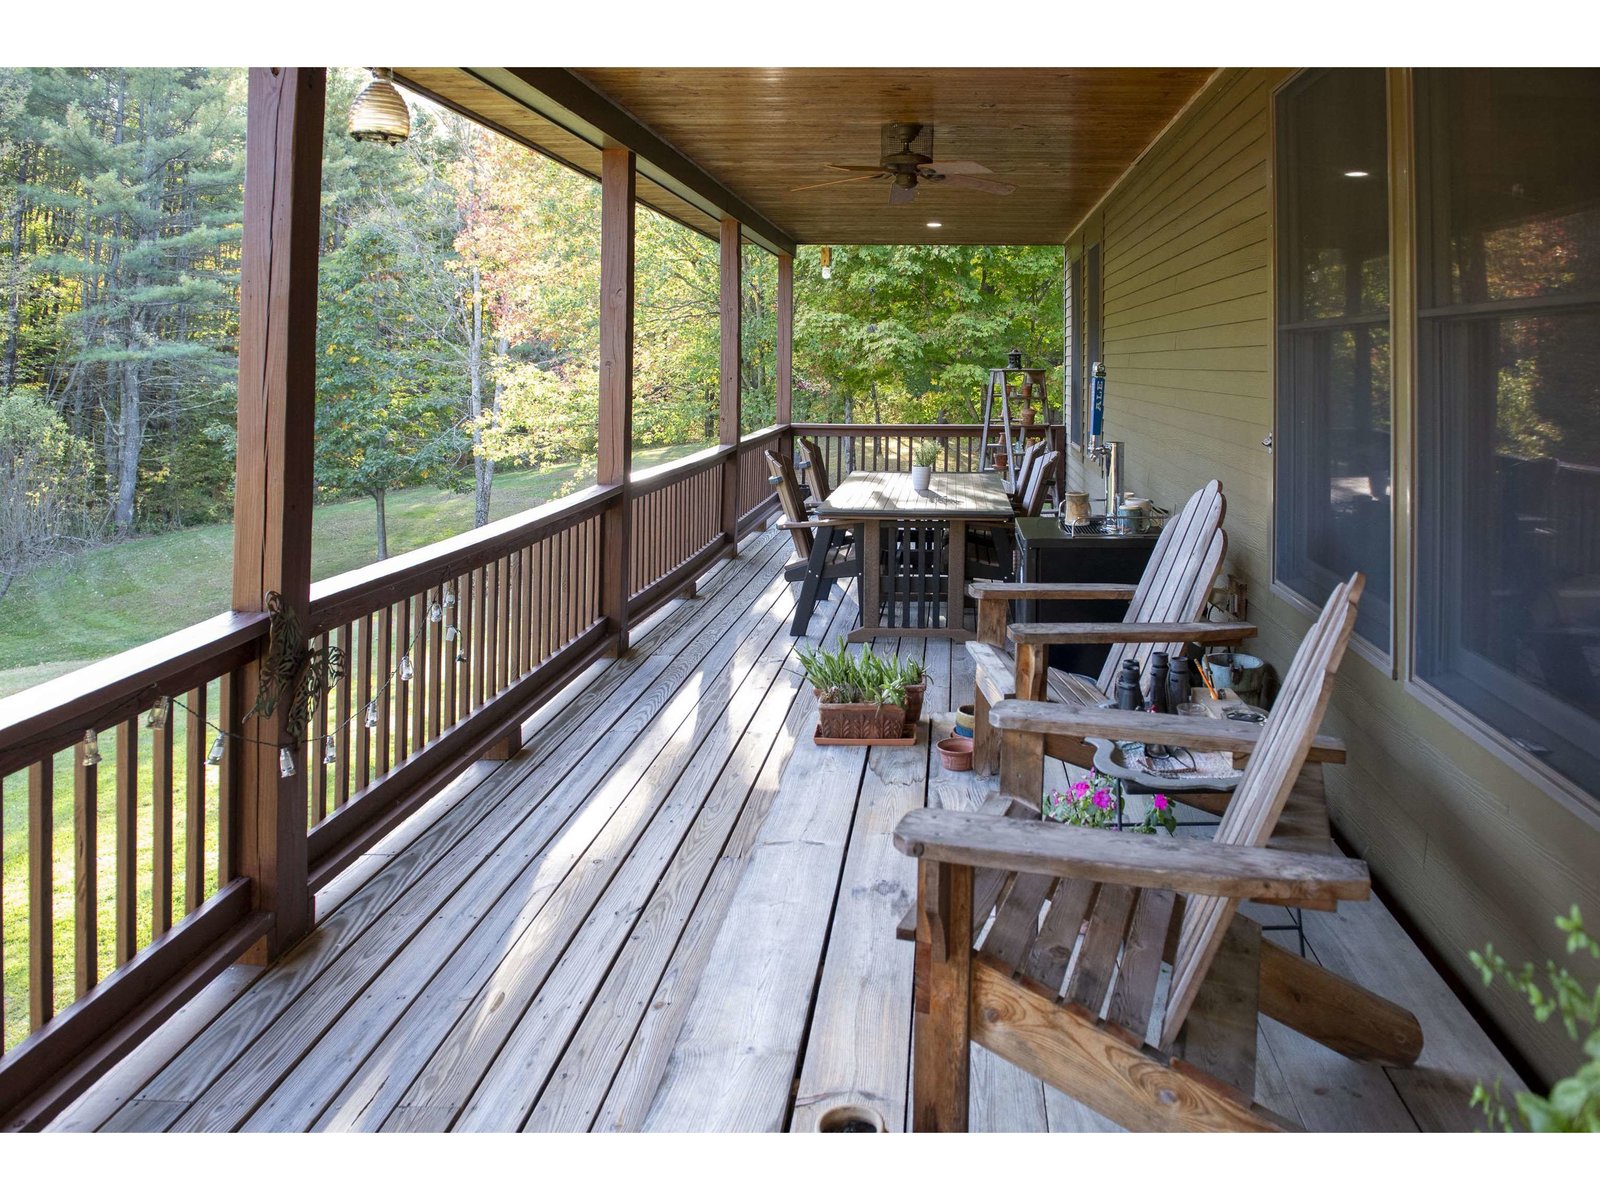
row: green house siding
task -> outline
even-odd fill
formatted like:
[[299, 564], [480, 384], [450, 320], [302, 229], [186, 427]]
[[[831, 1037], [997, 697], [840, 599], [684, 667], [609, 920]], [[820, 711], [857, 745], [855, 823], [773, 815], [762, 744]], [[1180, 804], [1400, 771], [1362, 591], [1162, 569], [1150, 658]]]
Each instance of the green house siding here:
[[[1256, 69], [1222, 72], [1148, 151], [1069, 239], [1069, 257], [1098, 242], [1102, 248], [1107, 437], [1126, 441], [1129, 487], [1170, 507], [1214, 476], [1222, 480], [1228, 502], [1229, 572], [1248, 582], [1249, 616], [1260, 628], [1259, 650], [1282, 671], [1310, 620], [1305, 607], [1272, 591], [1273, 457], [1263, 442], [1274, 430], [1270, 107], [1272, 91], [1288, 72]], [[1539, 1072], [1548, 1076], [1570, 1070], [1577, 1053], [1559, 1028], [1537, 1025], [1521, 1001], [1481, 988], [1465, 956], [1489, 940], [1511, 960], [1561, 958], [1565, 948], [1551, 920], [1575, 901], [1600, 920], [1600, 804], [1541, 782], [1464, 725], [1445, 717], [1406, 681], [1407, 569], [1397, 584], [1397, 679], [1376, 652], [1347, 655], [1328, 725], [1351, 746], [1350, 763], [1329, 771], [1329, 797], [1335, 823], [1439, 957], [1473, 992]], [[1397, 448], [1403, 464], [1411, 453], [1408, 382], [1395, 380]], [[1070, 452], [1069, 482], [1096, 494], [1099, 470]], [[1395, 531], [1402, 557], [1410, 541], [1407, 529]], [[1409, 507], [1401, 490], [1397, 505], [1403, 522]], [[1397, 472], [1397, 491], [1410, 474]]]

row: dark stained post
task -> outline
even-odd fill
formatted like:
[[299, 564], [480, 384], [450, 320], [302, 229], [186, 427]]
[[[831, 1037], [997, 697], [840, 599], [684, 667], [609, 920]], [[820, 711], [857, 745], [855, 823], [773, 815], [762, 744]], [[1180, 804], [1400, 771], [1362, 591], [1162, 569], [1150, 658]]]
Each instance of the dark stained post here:
[[[238, 611], [263, 611], [268, 591], [280, 593], [285, 606], [304, 620], [309, 609], [321, 155], [326, 73], [321, 68], [252, 68], [249, 75], [246, 173], [242, 254], [233, 602]], [[286, 743], [284, 708], [271, 717], [246, 721], [226, 752], [237, 756], [232, 873], [254, 879], [254, 905], [275, 917], [266, 952], [274, 958], [308, 931], [311, 915], [307, 865], [307, 766], [304, 746], [295, 746], [297, 772], [286, 778], [279, 774], [279, 746]], [[255, 697], [263, 662], [259, 659], [242, 670], [241, 691], [248, 704]]]
[[792, 420], [792, 366], [794, 319], [794, 261], [792, 256], [780, 253], [777, 258], [776, 339], [776, 390], [775, 423], [781, 426], [790, 424]]
[[601, 611], [607, 620], [611, 653], [618, 656], [627, 649], [631, 520], [631, 504], [625, 488], [631, 469], [631, 410], [633, 390], [635, 254], [635, 155], [629, 150], [615, 146], [602, 151], [602, 223], [598, 455], [597, 484], [625, 486], [623, 492], [605, 513], [602, 526]]
[[[720, 223], [720, 377], [719, 444], [737, 448], [740, 437], [741, 308], [742, 290], [741, 225], [737, 220], [724, 217]], [[731, 547], [737, 546], [738, 463], [736, 453], [723, 462], [722, 523], [726, 542]]]
[[779, 439], [780, 447], [792, 460], [794, 456], [794, 434], [786, 428], [792, 421], [792, 365], [794, 318], [794, 261], [792, 255], [781, 253], [777, 255], [775, 424], [786, 429]]

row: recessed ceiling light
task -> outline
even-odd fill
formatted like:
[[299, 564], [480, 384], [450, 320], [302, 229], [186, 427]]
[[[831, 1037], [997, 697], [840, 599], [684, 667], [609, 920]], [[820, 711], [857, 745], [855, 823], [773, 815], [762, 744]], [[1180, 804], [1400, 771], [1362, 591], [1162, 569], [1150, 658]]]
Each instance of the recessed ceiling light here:
[[942, 228], [942, 222], [936, 221], [927, 221], [927, 227], [935, 229]]
[[1365, 178], [1369, 176], [1369, 172], [1362, 170], [1351, 170], [1344, 172], [1344, 176], [1348, 178]]

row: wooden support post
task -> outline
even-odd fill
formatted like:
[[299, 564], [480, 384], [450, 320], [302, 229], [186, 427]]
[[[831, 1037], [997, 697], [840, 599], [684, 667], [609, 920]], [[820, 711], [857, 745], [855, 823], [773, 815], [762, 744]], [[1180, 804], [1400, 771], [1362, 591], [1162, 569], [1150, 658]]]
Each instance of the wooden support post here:
[[777, 259], [776, 335], [776, 381], [775, 424], [786, 429], [781, 439], [782, 451], [794, 459], [793, 434], [787, 427], [792, 424], [792, 374], [794, 315], [794, 260], [790, 254], [778, 254]]
[[920, 859], [917, 944], [918, 958], [927, 963], [927, 1011], [915, 1015], [912, 1119], [914, 1132], [963, 1132], [967, 1130], [969, 1101], [972, 869], [967, 866]]
[[[263, 611], [268, 592], [278, 592], [285, 606], [304, 620], [309, 610], [313, 477], [317, 286], [325, 71], [319, 68], [252, 68], [249, 73], [246, 176], [242, 254], [233, 605], [239, 611]], [[258, 717], [233, 728], [245, 736], [228, 747], [237, 756], [233, 872], [253, 879], [255, 908], [274, 915], [266, 953], [275, 958], [307, 932], [312, 918], [307, 866], [307, 763], [299, 760], [294, 775], [280, 776], [278, 746], [288, 744], [283, 707], [270, 718]], [[242, 671], [242, 696], [254, 699], [266, 654]], [[302, 745], [294, 748], [298, 760], [306, 758]]]
[[[724, 217], [720, 223], [720, 372], [719, 444], [736, 449], [740, 439], [741, 409], [740, 387], [742, 350], [741, 333], [742, 284], [741, 225], [737, 220]], [[736, 455], [725, 458], [722, 468], [722, 523], [726, 544], [737, 547], [738, 493], [738, 464]]]
[[601, 537], [601, 611], [608, 623], [609, 651], [615, 657], [627, 650], [631, 521], [631, 504], [626, 488], [631, 469], [631, 408], [633, 395], [636, 176], [634, 152], [615, 147], [602, 150], [602, 214], [599, 415], [597, 483], [603, 486], [621, 484], [625, 490], [603, 515]]

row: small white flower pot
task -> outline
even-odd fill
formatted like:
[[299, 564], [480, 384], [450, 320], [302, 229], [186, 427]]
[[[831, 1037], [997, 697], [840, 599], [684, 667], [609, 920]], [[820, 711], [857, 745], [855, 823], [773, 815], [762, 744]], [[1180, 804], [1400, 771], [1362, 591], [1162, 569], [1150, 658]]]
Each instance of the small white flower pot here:
[[930, 487], [932, 468], [927, 466], [914, 465], [911, 470], [912, 488], [917, 491], [925, 491]]

